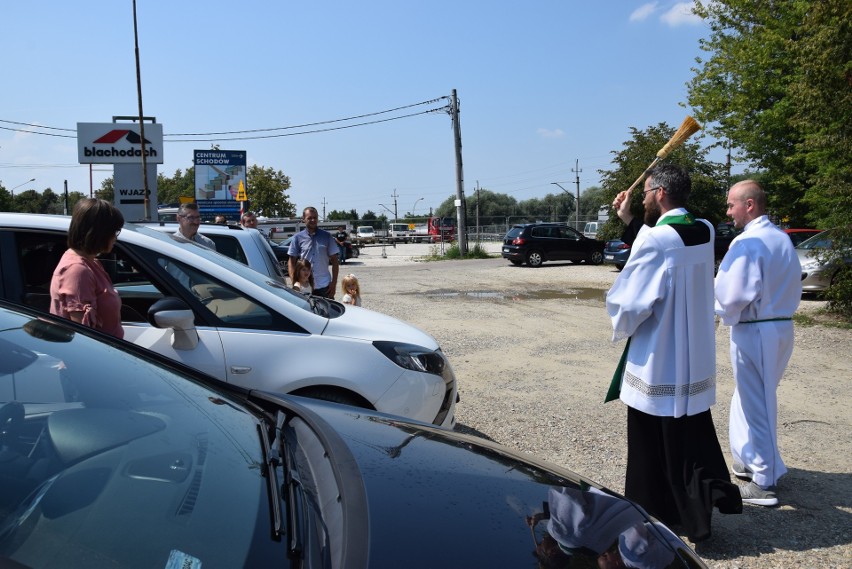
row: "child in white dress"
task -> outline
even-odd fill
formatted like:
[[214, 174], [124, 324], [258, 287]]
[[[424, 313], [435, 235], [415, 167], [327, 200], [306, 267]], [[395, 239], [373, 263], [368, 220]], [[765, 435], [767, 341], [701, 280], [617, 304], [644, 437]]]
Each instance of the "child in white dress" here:
[[343, 296], [342, 303], [357, 306], [361, 306], [361, 299], [360, 286], [358, 280], [355, 275], [350, 273], [343, 278], [341, 285]]

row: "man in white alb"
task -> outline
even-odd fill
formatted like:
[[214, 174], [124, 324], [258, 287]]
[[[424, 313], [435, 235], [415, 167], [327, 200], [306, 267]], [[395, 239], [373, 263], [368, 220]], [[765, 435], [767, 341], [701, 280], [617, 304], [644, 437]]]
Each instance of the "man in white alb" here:
[[710, 223], [696, 218], [684, 208], [691, 189], [691, 180], [684, 170], [666, 162], [653, 168], [646, 179], [643, 199], [645, 224], [638, 232], [629, 259], [607, 295], [606, 303], [613, 327], [613, 341], [630, 338], [625, 349], [623, 372], [620, 368], [613, 380], [615, 388], [620, 383], [620, 398], [628, 407], [627, 421], [628, 451], [625, 494], [669, 526], [681, 525], [694, 543], [711, 537], [711, 517], [714, 506], [724, 513], [741, 513], [742, 503], [736, 485], [731, 482], [709, 409], [715, 402], [715, 336], [713, 307], [714, 231]]
[[732, 219], [736, 228], [744, 228], [744, 232], [733, 240], [720, 266], [715, 283], [716, 312], [726, 326], [731, 326], [730, 353], [736, 386], [731, 404], [729, 433], [734, 475], [750, 482], [739, 490], [744, 502], [772, 507], [779, 502], [774, 488], [778, 480], [787, 470], [778, 450], [777, 437], [777, 388], [793, 351], [793, 329], [792, 316], [801, 301], [801, 266], [789, 236], [769, 221], [766, 215], [766, 195], [757, 182], [747, 180], [735, 184], [728, 193], [727, 213]]

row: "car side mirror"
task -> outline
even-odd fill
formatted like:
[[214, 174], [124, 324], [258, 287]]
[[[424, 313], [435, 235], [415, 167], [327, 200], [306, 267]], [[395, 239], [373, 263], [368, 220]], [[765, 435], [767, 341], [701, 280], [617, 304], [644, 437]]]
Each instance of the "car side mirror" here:
[[194, 322], [194, 314], [186, 303], [175, 297], [164, 297], [153, 304], [148, 311], [148, 323], [157, 328], [171, 328], [173, 332], [171, 344], [175, 350], [193, 350], [198, 344], [199, 338]]

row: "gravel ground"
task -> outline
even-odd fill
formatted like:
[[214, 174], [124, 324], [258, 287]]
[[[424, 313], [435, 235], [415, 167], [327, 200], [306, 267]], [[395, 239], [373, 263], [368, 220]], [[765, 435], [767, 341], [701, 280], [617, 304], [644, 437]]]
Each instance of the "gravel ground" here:
[[[457, 408], [458, 429], [499, 442], [579, 472], [621, 493], [626, 462], [625, 407], [619, 402], [601, 403], [623, 345], [610, 344], [611, 328], [604, 309], [604, 294], [617, 275], [612, 267], [550, 262], [540, 268], [516, 267], [501, 259], [424, 262], [423, 257], [440, 250], [440, 246], [410, 245], [365, 247], [360, 258], [349, 260], [341, 272], [354, 272], [361, 282], [364, 306], [406, 320], [435, 336], [449, 357], [459, 381], [461, 400]], [[714, 515], [712, 539], [696, 545], [697, 552], [714, 568], [798, 567], [852, 568], [852, 445], [850, 407], [852, 331], [813, 325], [796, 327], [796, 351], [779, 390], [779, 442], [790, 472], [779, 482], [780, 507], [768, 508], [746, 505], [742, 515]], [[717, 330], [717, 404], [712, 408], [718, 435], [730, 463], [727, 447], [728, 408], [733, 388], [726, 327]], [[822, 302], [804, 299], [799, 312], [813, 312], [822, 307]], [[490, 243], [485, 247], [498, 254], [500, 243]]]

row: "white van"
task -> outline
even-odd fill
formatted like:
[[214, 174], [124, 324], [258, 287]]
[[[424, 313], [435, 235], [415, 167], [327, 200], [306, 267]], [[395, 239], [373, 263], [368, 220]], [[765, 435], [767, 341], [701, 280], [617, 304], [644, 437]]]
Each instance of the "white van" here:
[[599, 229], [603, 224], [603, 223], [596, 221], [591, 222], [587, 222], [585, 226], [583, 231], [583, 235], [588, 238], [595, 239], [597, 238], [597, 233]]
[[376, 235], [373, 226], [357, 226], [356, 236], [359, 243], [376, 243]]

